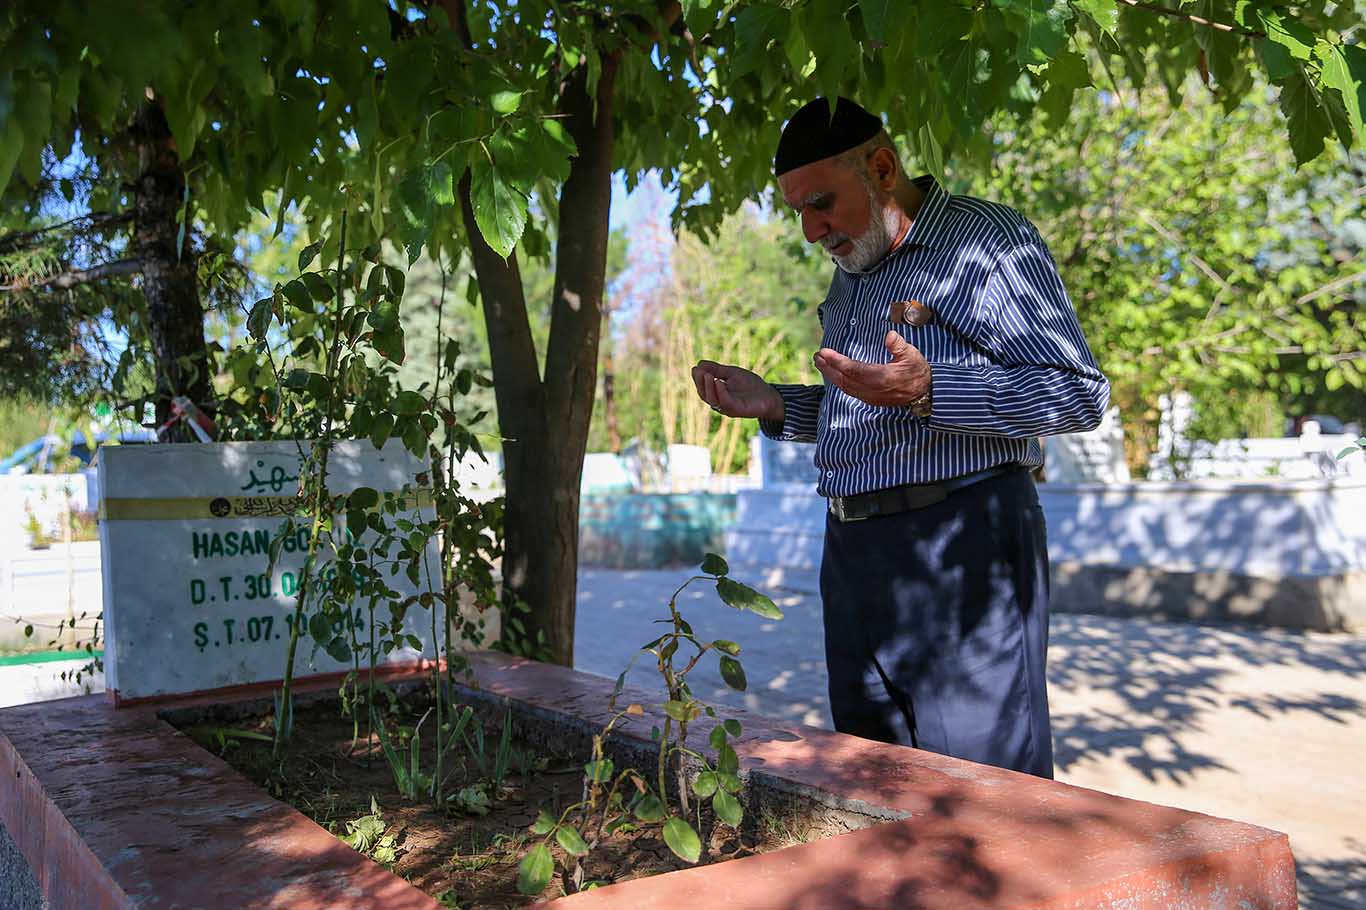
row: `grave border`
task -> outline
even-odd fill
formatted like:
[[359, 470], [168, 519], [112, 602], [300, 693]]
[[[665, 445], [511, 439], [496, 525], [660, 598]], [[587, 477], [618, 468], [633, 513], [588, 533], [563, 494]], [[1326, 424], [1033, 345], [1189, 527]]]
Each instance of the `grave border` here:
[[[1146, 908], [1229, 905], [1282, 910], [1297, 906], [1294, 864], [1286, 835], [1254, 826], [1140, 802], [919, 751], [730, 711], [741, 716], [746, 730], [735, 746], [753, 785], [760, 776], [832, 795], [852, 810], [867, 806], [900, 818], [772, 853], [608, 886], [553, 902], [567, 908], [665, 908], [721, 901], [733, 907], [809, 906], [862, 907], [902, 905], [913, 896], [921, 907]], [[437, 903], [349, 848], [293, 809], [274, 800], [165, 722], [153, 706], [116, 709], [99, 695], [0, 710], [0, 818], [31, 867], [52, 909], [210, 906], [320, 908], [385, 906], [397, 910], [435, 910]], [[606, 716], [610, 680], [493, 653], [475, 652], [470, 657], [484, 700], [592, 725]], [[247, 702], [208, 693], [164, 701], [163, 710]], [[648, 715], [640, 729], [626, 734], [648, 742]], [[310, 693], [327, 689], [309, 680]], [[250, 876], [233, 875], [248, 864]]]

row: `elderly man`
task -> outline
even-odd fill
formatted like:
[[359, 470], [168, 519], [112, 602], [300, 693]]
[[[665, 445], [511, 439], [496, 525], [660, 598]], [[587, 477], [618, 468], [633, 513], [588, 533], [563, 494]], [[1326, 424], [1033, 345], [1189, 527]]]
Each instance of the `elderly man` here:
[[772, 385], [742, 367], [702, 361], [691, 371], [699, 396], [726, 417], [755, 417], [770, 438], [814, 442], [820, 493], [829, 499], [821, 579], [831, 711], [838, 731], [1051, 777], [1053, 769], [1045, 674], [1048, 580], [1044, 519], [1029, 470], [1043, 463], [1037, 436], [1093, 429], [1107, 406], [1110, 387], [1092, 357], [1046, 245], [1033, 225], [1009, 207], [946, 192], [931, 177], [907, 178], [879, 118], [843, 97], [833, 108], [822, 98], [799, 109], [783, 131], [774, 162], [780, 191], [800, 219], [807, 242], [821, 244], [837, 264], [829, 292], [817, 311], [825, 334], [813, 362], [825, 381], [820, 386]]

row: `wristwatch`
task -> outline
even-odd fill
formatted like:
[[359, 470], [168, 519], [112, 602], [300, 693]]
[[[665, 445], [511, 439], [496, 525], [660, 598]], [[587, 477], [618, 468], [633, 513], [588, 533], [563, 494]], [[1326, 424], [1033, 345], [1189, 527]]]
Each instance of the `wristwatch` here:
[[907, 406], [915, 417], [924, 418], [930, 416], [932, 408], [932, 395], [931, 391], [926, 391], [925, 393], [912, 400]]

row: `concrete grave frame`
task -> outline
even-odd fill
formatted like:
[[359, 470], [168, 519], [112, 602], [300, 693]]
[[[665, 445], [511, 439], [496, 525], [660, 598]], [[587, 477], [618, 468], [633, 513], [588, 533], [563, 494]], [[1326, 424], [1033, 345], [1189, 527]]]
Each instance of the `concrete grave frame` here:
[[[592, 910], [721, 906], [736, 908], [1108, 908], [1241, 908], [1287, 910], [1296, 906], [1295, 871], [1287, 836], [1267, 829], [1127, 799], [918, 751], [740, 713], [745, 732], [736, 745], [747, 780], [748, 813], [805, 811], [846, 833], [767, 854], [626, 882], [556, 900], [551, 906]], [[348, 847], [291, 808], [271, 798], [162, 719], [172, 713], [259, 710], [250, 692], [168, 699], [160, 704], [117, 709], [98, 695], [0, 710], [0, 818], [13, 844], [0, 835], [0, 888], [12, 889], [10, 906], [66, 908], [384, 908], [388, 910], [438, 910], [436, 902]], [[519, 732], [575, 745], [602, 727], [612, 681], [558, 667], [482, 652], [471, 655], [478, 687], [461, 694], [485, 712], [512, 709]], [[646, 704], [647, 713], [616, 737], [619, 751], [649, 751], [651, 694], [628, 689], [622, 697]], [[325, 694], [335, 683], [315, 678], [302, 685]], [[31, 871], [27, 904], [21, 886], [26, 864]], [[705, 717], [689, 741], [706, 741]]]

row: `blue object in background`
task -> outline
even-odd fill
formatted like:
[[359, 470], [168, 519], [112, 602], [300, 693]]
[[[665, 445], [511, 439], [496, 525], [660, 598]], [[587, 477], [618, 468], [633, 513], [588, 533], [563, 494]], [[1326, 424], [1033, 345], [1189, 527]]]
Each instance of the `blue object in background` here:
[[579, 523], [579, 562], [585, 565], [618, 568], [658, 568], [666, 566], [698, 564], [707, 552], [722, 553], [726, 528], [735, 521], [737, 495], [708, 493], [648, 494], [584, 494], [581, 499]]
[[52, 435], [41, 437], [21, 447], [0, 461], [0, 475], [14, 473], [49, 473], [56, 458], [68, 454], [78, 459], [82, 468], [90, 467], [97, 446], [116, 439], [120, 444], [149, 443], [157, 441], [153, 430], [141, 428], [117, 433], [95, 432], [93, 447], [84, 432], [76, 431], [73, 435], [69, 446], [60, 436]]

